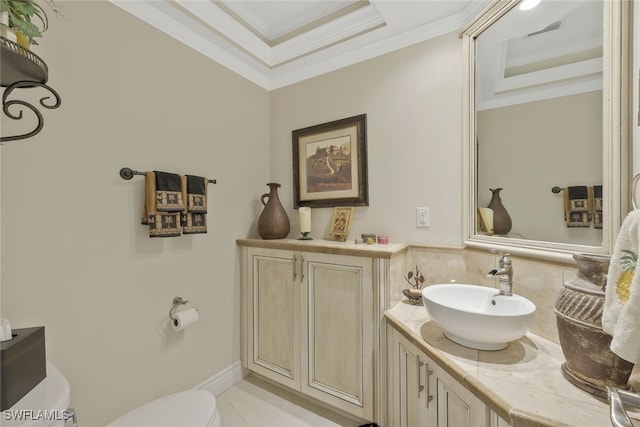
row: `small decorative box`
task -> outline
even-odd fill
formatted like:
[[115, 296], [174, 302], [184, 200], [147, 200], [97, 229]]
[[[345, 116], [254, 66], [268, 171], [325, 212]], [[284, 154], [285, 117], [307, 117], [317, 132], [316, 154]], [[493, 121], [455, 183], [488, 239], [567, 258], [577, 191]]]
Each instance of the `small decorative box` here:
[[374, 244], [376, 241], [376, 235], [374, 234], [361, 234], [363, 241], [367, 244]]

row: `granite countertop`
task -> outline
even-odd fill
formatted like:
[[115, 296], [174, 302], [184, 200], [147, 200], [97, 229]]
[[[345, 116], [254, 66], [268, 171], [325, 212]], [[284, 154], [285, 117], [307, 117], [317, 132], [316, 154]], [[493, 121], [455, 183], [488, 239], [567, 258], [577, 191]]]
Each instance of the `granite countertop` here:
[[[410, 304], [404, 299], [385, 312], [386, 321], [411, 341], [457, 380], [469, 389], [502, 418], [509, 421], [512, 426], [551, 426], [600, 427], [611, 426], [608, 403], [581, 390], [570, 383], [563, 377], [560, 366], [565, 360], [559, 345], [529, 332], [519, 340], [511, 343], [502, 351], [480, 351], [461, 346], [447, 339], [440, 328], [432, 324], [424, 307]], [[630, 417], [635, 418], [635, 414], [629, 413]]]

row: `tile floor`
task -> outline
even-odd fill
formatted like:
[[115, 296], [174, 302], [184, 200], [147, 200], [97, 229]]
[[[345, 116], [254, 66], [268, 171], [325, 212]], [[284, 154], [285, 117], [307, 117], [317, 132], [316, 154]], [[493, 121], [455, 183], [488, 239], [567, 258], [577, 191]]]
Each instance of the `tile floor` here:
[[222, 427], [336, 427], [340, 426], [349, 427], [357, 427], [359, 423], [344, 418], [330, 411], [267, 383], [262, 380], [250, 375], [216, 397]]

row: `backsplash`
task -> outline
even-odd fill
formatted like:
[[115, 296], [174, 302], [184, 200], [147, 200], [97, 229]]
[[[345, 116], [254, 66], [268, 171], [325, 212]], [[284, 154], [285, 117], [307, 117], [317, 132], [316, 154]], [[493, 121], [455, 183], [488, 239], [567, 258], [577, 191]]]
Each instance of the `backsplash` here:
[[[559, 343], [554, 307], [556, 298], [565, 281], [574, 276], [577, 271], [574, 263], [556, 263], [512, 255], [513, 275], [513, 292], [529, 299], [536, 304], [537, 310], [530, 331], [553, 342]], [[473, 249], [439, 248], [412, 246], [406, 255], [407, 271], [417, 265], [425, 276], [425, 286], [440, 283], [448, 283], [453, 280], [460, 283], [469, 283], [498, 288], [497, 279], [485, 277], [487, 273], [497, 266], [499, 256], [486, 251]]]

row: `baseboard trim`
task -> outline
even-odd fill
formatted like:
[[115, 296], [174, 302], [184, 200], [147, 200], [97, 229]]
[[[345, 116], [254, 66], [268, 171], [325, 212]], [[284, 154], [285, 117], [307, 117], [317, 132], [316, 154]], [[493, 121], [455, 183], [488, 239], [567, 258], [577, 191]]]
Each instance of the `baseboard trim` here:
[[238, 361], [194, 387], [195, 389], [204, 389], [209, 391], [216, 396], [219, 395], [234, 385], [248, 375], [248, 371], [242, 368], [242, 361]]
[[[254, 372], [249, 372], [246, 381], [250, 382], [292, 403], [324, 417], [329, 418], [335, 423], [342, 426], [361, 426], [367, 427], [369, 421], [361, 418], [313, 397], [292, 389], [269, 378]], [[320, 414], [326, 410], [331, 416]]]

